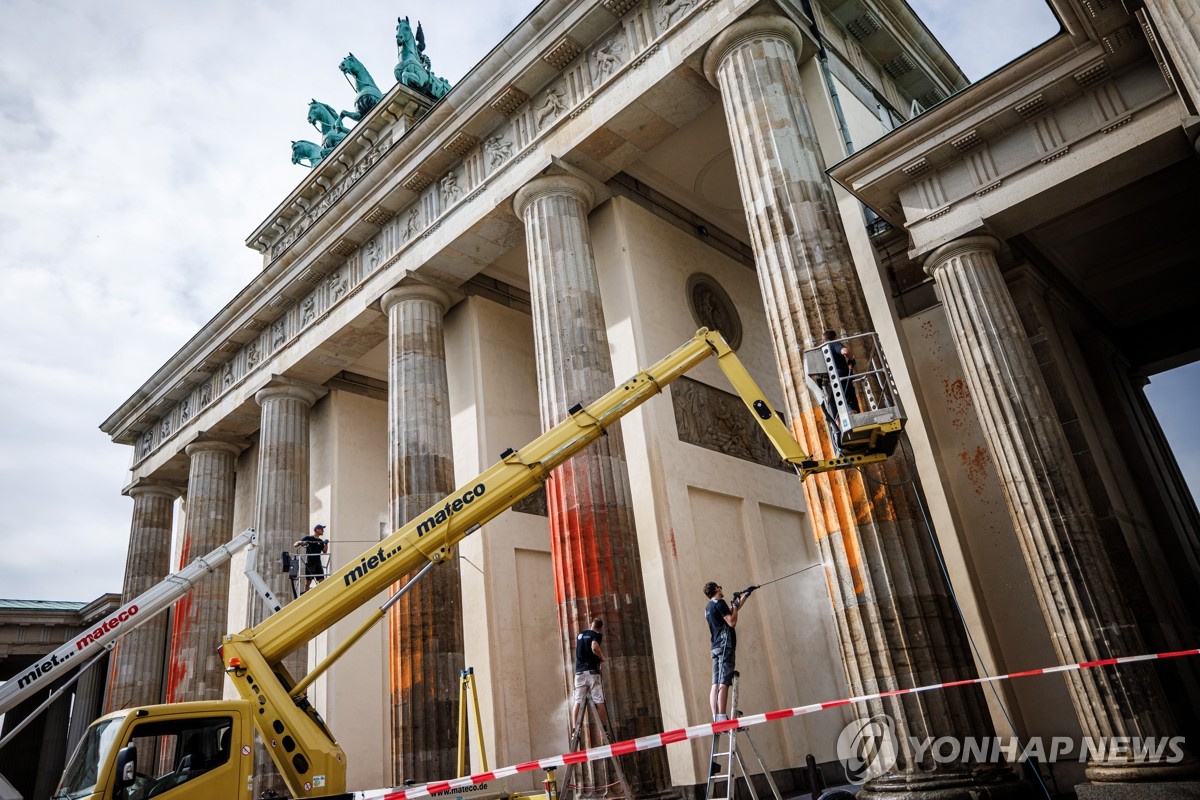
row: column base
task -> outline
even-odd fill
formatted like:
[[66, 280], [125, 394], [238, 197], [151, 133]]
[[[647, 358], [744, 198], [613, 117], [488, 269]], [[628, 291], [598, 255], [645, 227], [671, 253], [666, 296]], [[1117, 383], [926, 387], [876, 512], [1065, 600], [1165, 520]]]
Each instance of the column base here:
[[1104, 783], [1087, 783], [1079, 784], [1074, 787], [1078, 800], [1179, 800], [1200, 798], [1200, 782], [1195, 781], [1179, 782]]
[[1200, 764], [1194, 756], [1188, 755], [1177, 763], [1155, 762], [1150, 763], [1124, 762], [1090, 762], [1085, 769], [1084, 776], [1097, 784], [1118, 784], [1138, 786], [1160, 783], [1165, 784], [1190, 781], [1200, 777]]
[[858, 800], [1044, 800], [1044, 793], [1021, 779], [1008, 767], [984, 766], [974, 770], [903, 773], [889, 773], [868, 781], [857, 795]]

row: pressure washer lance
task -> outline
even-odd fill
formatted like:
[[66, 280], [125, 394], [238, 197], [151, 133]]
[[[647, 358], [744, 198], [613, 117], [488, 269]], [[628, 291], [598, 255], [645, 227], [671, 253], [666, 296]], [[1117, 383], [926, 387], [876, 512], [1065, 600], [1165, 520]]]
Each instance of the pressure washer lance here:
[[821, 566], [821, 562], [817, 562], [788, 575], [771, 580], [759, 585], [751, 585], [742, 590], [734, 592], [732, 602], [735, 608], [740, 607], [744, 598], [748, 598], [753, 591], [781, 580], [800, 574], [816, 567]]

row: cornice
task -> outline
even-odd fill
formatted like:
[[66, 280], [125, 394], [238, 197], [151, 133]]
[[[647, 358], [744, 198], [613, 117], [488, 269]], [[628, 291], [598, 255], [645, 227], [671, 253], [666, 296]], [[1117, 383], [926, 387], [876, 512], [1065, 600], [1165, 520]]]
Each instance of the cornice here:
[[[904, 227], [947, 211], [956, 199], [941, 191], [937, 180], [939, 171], [967, 162], [971, 173], [970, 194], [978, 197], [997, 188], [1007, 176], [1037, 163], [1047, 163], [1067, 153], [1071, 145], [1093, 135], [1112, 131], [1162, 99], [1168, 88], [1136, 103], [1123, 99], [1114, 85], [1125, 75], [1144, 69], [1150, 60], [1143, 43], [1138, 60], [1126, 53], [1114, 54], [1108, 43], [1090, 42], [1083, 46], [1076, 38], [1062, 34], [1012, 64], [921, 115], [829, 169], [827, 174], [896, 227]], [[1030, 159], [999, 170], [987, 147], [1027, 130]], [[922, 181], [932, 181], [922, 218], [907, 218], [900, 199], [901, 191]], [[1087, 101], [1093, 106], [1094, 123], [1063, 130], [1056, 118], [1057, 109]], [[1139, 44], [1129, 41], [1125, 45], [1137, 50]]]

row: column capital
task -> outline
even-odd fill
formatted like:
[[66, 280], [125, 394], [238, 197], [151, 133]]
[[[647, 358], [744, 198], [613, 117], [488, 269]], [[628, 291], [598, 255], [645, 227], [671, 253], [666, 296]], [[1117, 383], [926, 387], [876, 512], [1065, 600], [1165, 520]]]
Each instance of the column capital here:
[[328, 393], [325, 387], [298, 380], [275, 375], [267, 384], [255, 392], [254, 397], [256, 402], [261, 406], [268, 400], [283, 398], [293, 398], [301, 400], [311, 407], [318, 399]]
[[513, 199], [513, 208], [518, 217], [524, 220], [526, 210], [531, 203], [542, 197], [552, 195], [568, 195], [576, 197], [589, 212], [595, 202], [595, 194], [591, 187], [582, 179], [567, 175], [548, 175], [535, 178], [520, 188]]
[[139, 478], [123, 490], [122, 494], [135, 499], [146, 496], [160, 495], [173, 501], [181, 496], [182, 488], [170, 482], [147, 478]]
[[192, 457], [199, 453], [208, 452], [220, 452], [238, 456], [249, 446], [249, 442], [240, 442], [229, 439], [208, 438], [201, 436], [185, 446], [184, 451], [187, 456]]
[[948, 259], [966, 252], [989, 252], [994, 258], [1000, 249], [1000, 242], [993, 236], [982, 234], [962, 237], [940, 246], [927, 256], [922, 267], [926, 273], [933, 276], [938, 267], [942, 266]]
[[381, 309], [386, 315], [392, 307], [406, 300], [424, 300], [432, 302], [438, 305], [442, 314], [446, 313], [453, 304], [455, 300], [447, 290], [411, 276], [406, 276], [395, 286], [384, 293], [380, 301]]
[[761, 38], [776, 38], [786, 41], [793, 48], [796, 64], [803, 63], [817, 53], [818, 45], [811, 35], [801, 29], [789, 19], [776, 15], [753, 15], [738, 20], [718, 34], [709, 46], [703, 60], [703, 72], [713, 86], [720, 88], [717, 71], [725, 56], [736, 47]]

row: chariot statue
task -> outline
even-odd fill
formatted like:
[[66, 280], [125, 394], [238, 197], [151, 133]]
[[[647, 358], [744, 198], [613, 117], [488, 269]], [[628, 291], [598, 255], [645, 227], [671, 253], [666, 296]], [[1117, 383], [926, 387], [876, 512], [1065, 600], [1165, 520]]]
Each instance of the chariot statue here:
[[339, 69], [354, 87], [357, 93], [355, 100], [355, 111], [341, 111], [341, 117], [358, 121], [377, 105], [382, 98], [383, 94], [365, 67], [351, 52], [339, 63]]
[[349, 131], [342, 122], [343, 115], [349, 112], [339, 113], [329, 105], [314, 99], [310, 101], [307, 121], [316, 128], [321, 135], [320, 144], [304, 140], [292, 142], [292, 163], [305, 165], [314, 168], [348, 135]]
[[394, 73], [398, 82], [438, 100], [447, 94], [450, 88], [449, 82], [433, 73], [429, 57], [424, 53], [425, 45], [423, 30], [419, 22], [415, 34], [407, 17], [398, 18], [396, 38], [398, 50], [398, 61]]

